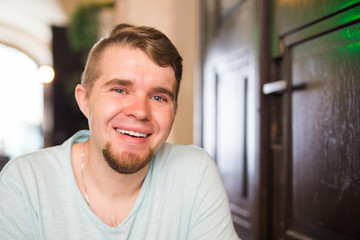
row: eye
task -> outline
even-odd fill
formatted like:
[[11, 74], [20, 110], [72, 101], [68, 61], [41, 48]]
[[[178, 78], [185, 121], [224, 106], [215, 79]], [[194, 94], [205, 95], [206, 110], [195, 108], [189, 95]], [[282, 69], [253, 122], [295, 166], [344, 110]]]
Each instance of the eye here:
[[168, 101], [166, 99], [160, 96], [154, 96], [150, 98], [153, 99], [153, 100], [163, 102], [161, 101], [165, 102]]
[[121, 94], [125, 94], [126, 92], [124, 89], [116, 88], [112, 90], [114, 91]]

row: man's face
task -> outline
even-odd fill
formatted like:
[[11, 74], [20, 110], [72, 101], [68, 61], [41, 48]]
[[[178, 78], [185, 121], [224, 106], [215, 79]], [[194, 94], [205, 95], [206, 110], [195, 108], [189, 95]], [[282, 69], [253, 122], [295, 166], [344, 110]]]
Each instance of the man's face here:
[[[138, 171], [149, 163], [154, 153], [156, 153], [166, 140], [170, 132], [176, 114], [175, 89], [176, 82], [173, 69], [169, 67], [161, 67], [156, 64], [140, 49], [118, 46], [110, 46], [103, 53], [98, 65], [100, 76], [94, 83], [89, 99], [83, 96], [83, 102], [81, 109], [88, 118], [91, 135], [90, 139], [98, 152], [102, 152], [104, 158], [113, 169], [121, 173], [133, 173]], [[80, 86], [84, 94], [84, 87]]]

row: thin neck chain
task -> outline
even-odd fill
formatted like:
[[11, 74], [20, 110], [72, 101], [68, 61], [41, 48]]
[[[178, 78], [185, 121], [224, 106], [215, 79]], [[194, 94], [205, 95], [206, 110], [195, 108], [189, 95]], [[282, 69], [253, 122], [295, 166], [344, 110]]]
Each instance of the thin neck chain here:
[[87, 192], [86, 184], [85, 180], [84, 167], [84, 161], [86, 146], [87, 142], [85, 142], [82, 153], [81, 168], [81, 173], [84, 186], [84, 188], [85, 198], [88, 205], [90, 208], [90, 204]]

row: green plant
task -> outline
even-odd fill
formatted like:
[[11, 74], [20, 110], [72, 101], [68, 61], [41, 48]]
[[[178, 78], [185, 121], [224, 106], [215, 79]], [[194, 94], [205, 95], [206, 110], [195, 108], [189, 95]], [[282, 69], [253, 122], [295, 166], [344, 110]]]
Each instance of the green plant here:
[[98, 15], [101, 9], [109, 7], [113, 7], [114, 3], [113, 1], [109, 2], [93, 3], [82, 4], [78, 6], [71, 17], [67, 33], [68, 38], [71, 49], [77, 52], [88, 52], [94, 43], [97, 41], [99, 28]]

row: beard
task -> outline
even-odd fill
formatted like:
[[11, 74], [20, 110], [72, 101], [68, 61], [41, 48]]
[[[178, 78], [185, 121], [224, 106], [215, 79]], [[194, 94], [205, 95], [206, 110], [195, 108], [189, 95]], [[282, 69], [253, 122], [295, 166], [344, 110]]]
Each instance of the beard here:
[[133, 174], [139, 171], [145, 167], [152, 159], [154, 154], [154, 152], [151, 148], [149, 151], [142, 155], [136, 154], [129, 152], [123, 152], [119, 154], [117, 154], [113, 151], [112, 146], [109, 141], [105, 145], [104, 150], [103, 148], [102, 153], [106, 161], [111, 168], [117, 172], [121, 174]]

